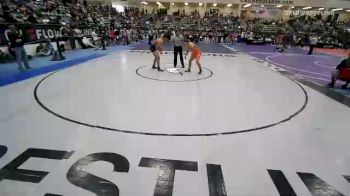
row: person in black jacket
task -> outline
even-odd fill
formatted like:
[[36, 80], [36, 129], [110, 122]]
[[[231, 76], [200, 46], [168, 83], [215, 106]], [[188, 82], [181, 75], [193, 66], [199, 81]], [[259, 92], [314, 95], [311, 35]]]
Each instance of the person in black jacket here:
[[[15, 51], [17, 63], [18, 63], [18, 69], [22, 71], [25, 71], [25, 67], [27, 69], [31, 69], [30, 64], [29, 66], [27, 55], [24, 47], [24, 43], [23, 36], [19, 33], [14, 25], [10, 25], [9, 27], [10, 31], [8, 34], [8, 36], [10, 43], [11, 48]], [[23, 68], [22, 61], [24, 65], [24, 67]]]
[[38, 23], [33, 13], [29, 13], [25, 20], [27, 22], [29, 22], [33, 24], [37, 24]]

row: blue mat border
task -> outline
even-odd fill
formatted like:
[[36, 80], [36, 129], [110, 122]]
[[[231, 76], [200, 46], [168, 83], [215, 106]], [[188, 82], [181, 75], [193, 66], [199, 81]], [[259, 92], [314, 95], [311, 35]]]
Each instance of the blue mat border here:
[[0, 78], [0, 87], [15, 83], [21, 81], [37, 76], [44, 74], [61, 69], [62, 69], [76, 65], [80, 64], [87, 61], [105, 56], [108, 54], [92, 54], [85, 56], [81, 57], [70, 60], [66, 60], [61, 62], [58, 62], [55, 64], [42, 67], [33, 69], [34, 70], [27, 70], [26, 72], [22, 72], [18, 71], [18, 73], [17, 73]]

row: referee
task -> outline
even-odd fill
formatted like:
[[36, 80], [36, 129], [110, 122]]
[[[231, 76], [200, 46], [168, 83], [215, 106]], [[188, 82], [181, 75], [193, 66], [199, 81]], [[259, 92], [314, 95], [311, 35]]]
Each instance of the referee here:
[[179, 52], [180, 55], [180, 59], [182, 66], [182, 68], [184, 68], [183, 53], [182, 49], [183, 37], [177, 30], [173, 35], [172, 40], [173, 43], [174, 41], [174, 67], [178, 66], [177, 65], [177, 56]]

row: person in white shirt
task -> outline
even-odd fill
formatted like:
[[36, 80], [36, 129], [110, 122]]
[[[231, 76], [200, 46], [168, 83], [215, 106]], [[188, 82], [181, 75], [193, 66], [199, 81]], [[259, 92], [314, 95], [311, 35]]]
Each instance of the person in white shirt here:
[[82, 42], [85, 46], [94, 48], [98, 48], [89, 40], [91, 39], [86, 38], [88, 37], [83, 37]]
[[93, 40], [93, 41], [97, 41], [98, 39], [97, 33], [94, 31], [96, 30], [92, 31], [91, 35]]
[[131, 42], [131, 33], [130, 29], [127, 29], [126, 32], [127, 44], [128, 46]]
[[316, 47], [318, 40], [318, 38], [314, 35], [310, 37], [310, 48], [308, 54], [308, 55], [312, 55], [314, 47]]
[[95, 49], [96, 49], [100, 48], [101, 42], [101, 37], [98, 37], [98, 35], [95, 31], [97, 30], [93, 30], [91, 34], [94, 47], [95, 46], [96, 46]]
[[184, 40], [183, 35], [180, 34], [179, 31], [175, 31], [177, 32], [173, 32], [173, 36], [172, 36], [171, 40], [174, 44], [174, 67], [178, 66], [177, 65], [177, 58], [178, 54], [180, 55], [180, 59], [182, 66], [182, 68], [184, 68], [183, 53], [182, 45]]

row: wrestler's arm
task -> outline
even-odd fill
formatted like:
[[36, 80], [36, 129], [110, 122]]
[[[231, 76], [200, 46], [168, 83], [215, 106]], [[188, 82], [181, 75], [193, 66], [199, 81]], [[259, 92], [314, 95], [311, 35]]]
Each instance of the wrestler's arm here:
[[191, 50], [187, 45], [186, 48], [185, 60], [188, 54]]

